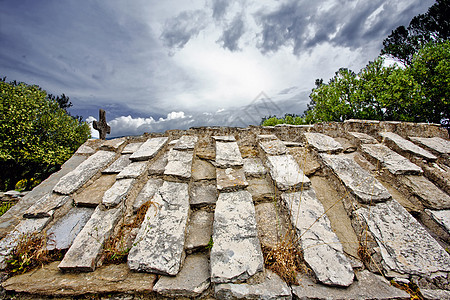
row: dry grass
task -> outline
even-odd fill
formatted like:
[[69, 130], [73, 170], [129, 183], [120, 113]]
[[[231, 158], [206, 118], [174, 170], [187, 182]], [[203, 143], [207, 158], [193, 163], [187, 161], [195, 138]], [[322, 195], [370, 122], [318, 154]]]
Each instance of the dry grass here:
[[411, 298], [409, 299], [414, 300], [422, 300], [424, 299], [423, 296], [420, 291], [419, 287], [415, 284], [410, 282], [409, 284], [398, 283], [393, 280], [391, 280], [391, 285], [402, 290], [403, 290], [409, 294], [410, 294]]

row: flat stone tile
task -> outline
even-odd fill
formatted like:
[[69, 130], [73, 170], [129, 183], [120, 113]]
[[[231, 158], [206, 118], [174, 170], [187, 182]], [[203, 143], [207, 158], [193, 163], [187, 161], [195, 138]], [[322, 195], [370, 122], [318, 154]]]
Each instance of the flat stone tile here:
[[102, 202], [102, 199], [105, 192], [115, 183], [116, 179], [116, 174], [110, 175], [103, 175], [96, 180], [90, 185], [84, 189], [79, 193], [73, 194], [74, 202], [77, 206], [95, 207]]
[[122, 179], [133, 178], [131, 179], [137, 178], [141, 175], [146, 171], [148, 166], [148, 162], [144, 161], [136, 161], [138, 162], [133, 162], [124, 168], [117, 176], [117, 180]]
[[91, 156], [79, 165], [72, 171], [61, 178], [54, 188], [53, 191], [57, 193], [68, 195], [79, 189], [80, 187], [90, 179], [99, 171], [105, 167], [115, 158], [116, 154], [113, 152], [100, 150]]
[[163, 153], [160, 157], [156, 159], [156, 161], [150, 165], [148, 173], [150, 174], [148, 175], [156, 175], [161, 176], [164, 174], [165, 168], [168, 162], [168, 152]]
[[106, 191], [102, 199], [102, 204], [109, 208], [114, 207], [115, 207], [123, 201], [127, 196], [129, 192], [133, 186], [135, 184], [136, 180], [132, 178], [128, 178], [130, 179], [121, 179], [116, 181], [111, 188]]
[[236, 140], [234, 136], [212, 136], [213, 139], [217, 142], [235, 142]]
[[205, 248], [208, 244], [212, 235], [213, 224], [214, 214], [210, 212], [203, 210], [199, 210], [192, 212], [188, 225], [188, 229], [185, 244], [185, 249], [190, 251], [195, 250], [201, 248]]
[[241, 156], [237, 142], [216, 142], [216, 165], [219, 167], [224, 168], [242, 166], [243, 164], [243, 160]]
[[352, 267], [344, 253], [342, 245], [337, 236], [332, 229], [330, 222], [321, 203], [317, 198], [314, 190], [310, 189], [302, 192], [288, 193], [283, 193], [281, 196], [286, 208], [290, 211], [291, 223], [297, 231], [297, 235], [300, 239], [300, 243], [303, 251], [303, 255], [306, 262], [315, 274], [319, 281], [327, 285], [347, 287], [353, 282], [354, 275]]
[[82, 155], [90, 155], [96, 152], [95, 151], [92, 147], [83, 144], [83, 145], [80, 146], [75, 153], [75, 154]]
[[412, 194], [416, 195], [426, 207], [434, 209], [450, 209], [450, 196], [441, 190], [437, 187], [430, 181], [423, 176], [406, 175], [402, 176], [398, 176], [398, 180], [403, 184], [408, 187]]
[[307, 143], [319, 152], [336, 153], [342, 152], [344, 150], [343, 149], [342, 145], [331, 137], [320, 133], [311, 133], [306, 132], [304, 135], [307, 141]]
[[193, 151], [182, 151], [171, 149], [168, 155], [168, 163], [165, 168], [164, 175], [166, 180], [174, 178], [185, 181], [189, 180], [191, 176], [191, 172], [193, 156]]
[[309, 188], [310, 184], [310, 180], [303, 172], [299, 167], [297, 163], [291, 155], [282, 155], [280, 156], [268, 156], [267, 159], [266, 164], [270, 172], [271, 177], [275, 181], [276, 185], [279, 189], [283, 191], [290, 190], [300, 190], [301, 188], [305, 189]]
[[215, 183], [205, 182], [194, 182], [190, 189], [190, 204], [193, 206], [198, 206], [215, 205], [218, 197], [218, 193], [217, 188]]
[[220, 191], [235, 191], [246, 188], [248, 185], [244, 172], [242, 168], [238, 169], [228, 168], [224, 169], [218, 168], [216, 169], [217, 181], [217, 189]]
[[396, 147], [402, 151], [404, 151], [410, 153], [415, 156], [431, 161], [436, 161], [437, 157], [426, 150], [396, 134], [391, 132], [379, 132], [380, 136], [389, 142], [392, 142]]
[[275, 202], [266, 202], [264, 203], [260, 203], [255, 205], [255, 214], [257, 225], [258, 236], [262, 246], [267, 247], [272, 249], [276, 247], [277, 243], [281, 242], [285, 237], [286, 233], [288, 232], [289, 226], [283, 215], [279, 211], [277, 207], [278, 204]]
[[60, 195], [53, 193], [51, 193], [44, 196], [40, 199], [32, 206], [22, 215], [26, 218], [34, 218], [51, 217], [54, 210], [60, 207], [66, 203], [71, 197], [64, 195]]
[[267, 172], [267, 171], [261, 159], [257, 158], [245, 158], [244, 161], [244, 167], [243, 165], [244, 172], [247, 177], [260, 177], [264, 176]]
[[390, 172], [395, 175], [404, 174], [420, 174], [423, 172], [421, 168], [411, 162], [406, 158], [398, 154], [390, 149], [384, 145], [380, 144], [365, 144], [361, 146], [362, 151], [378, 162]]
[[250, 193], [246, 191], [240, 191], [228, 193], [220, 193], [216, 206], [214, 219], [213, 232], [213, 239], [214, 243], [210, 253], [211, 273], [211, 281], [215, 283], [224, 283], [240, 281], [248, 278], [263, 270], [263, 258], [257, 232], [254, 207]]
[[424, 289], [422, 288], [420, 289], [422, 296], [423, 294], [424, 299], [441, 300], [446, 299], [450, 299], [450, 291], [446, 290], [425, 289]]
[[271, 182], [266, 178], [250, 178], [252, 179], [248, 179], [248, 184], [247, 191], [249, 191], [252, 196], [254, 202], [269, 201], [274, 201], [276, 192]]
[[175, 145], [173, 149], [178, 150], [194, 150], [196, 144], [198, 140], [198, 137], [196, 136], [185, 135], [181, 137]]
[[138, 150], [139, 148], [143, 143], [141, 142], [137, 142], [133, 143], [130, 143], [126, 145], [122, 151], [122, 154], [132, 154]]
[[368, 172], [361, 167], [351, 158], [344, 155], [336, 155], [320, 154], [321, 158], [328, 167], [332, 169], [345, 186], [347, 187], [360, 203], [368, 204], [376, 202], [382, 202], [391, 199], [391, 195], [381, 183], [377, 180]]
[[287, 150], [287, 148], [284, 144], [284, 143], [277, 139], [276, 140], [264, 141], [259, 142], [259, 144], [262, 150], [268, 155], [281, 155], [286, 154]]
[[163, 184], [163, 180], [161, 179], [149, 178], [148, 180], [142, 189], [139, 193], [133, 204], [133, 212], [136, 213], [139, 208], [145, 203], [151, 200], [155, 194]]
[[125, 138], [115, 138], [117, 139], [106, 140], [100, 147], [101, 150], [114, 151], [118, 150], [121, 146], [125, 144], [126, 142]]
[[156, 138], [151, 138], [149, 139], [140, 146], [138, 150], [133, 153], [129, 158], [133, 161], [141, 161], [148, 160], [154, 157], [163, 146], [167, 143], [168, 139], [167, 137], [158, 137]]
[[349, 135], [354, 138], [358, 140], [360, 143], [365, 144], [375, 144], [379, 142], [373, 137], [367, 134], [358, 132], [348, 132]]
[[420, 137], [409, 137], [412, 141], [431, 150], [441, 154], [450, 154], [450, 141], [439, 137], [424, 138]]
[[188, 219], [189, 205], [188, 184], [184, 183], [171, 182], [165, 181], [161, 187], [158, 193], [154, 196], [152, 201], [160, 208], [155, 211], [152, 205], [148, 211], [136, 237], [135, 241], [128, 255], [128, 265], [131, 270], [154, 273], [173, 276], [178, 274], [183, 262], [185, 234]]
[[209, 162], [205, 160], [199, 159], [194, 159], [192, 165], [192, 177], [194, 181], [207, 180], [215, 179], [216, 177], [216, 171], [214, 166]]
[[278, 137], [272, 134], [267, 134], [265, 135], [257, 135], [257, 140], [261, 142], [266, 141], [277, 140], [278, 138]]
[[101, 172], [105, 174], [119, 173], [126, 167], [131, 163], [131, 160], [128, 158], [132, 155], [130, 154], [125, 154], [127, 155], [122, 155], [108, 167]]
[[425, 212], [428, 214], [441, 226], [449, 233], [450, 233], [450, 210], [435, 210], [425, 209]]

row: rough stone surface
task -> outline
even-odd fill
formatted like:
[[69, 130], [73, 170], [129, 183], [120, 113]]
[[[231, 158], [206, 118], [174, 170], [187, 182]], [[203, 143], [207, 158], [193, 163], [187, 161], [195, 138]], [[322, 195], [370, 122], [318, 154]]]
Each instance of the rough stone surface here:
[[422, 296], [423, 294], [424, 299], [435, 300], [446, 300], [450, 299], [450, 291], [444, 290], [423, 289], [420, 289]]
[[278, 139], [275, 140], [265, 141], [260, 142], [259, 144], [263, 151], [268, 155], [281, 155], [286, 154], [287, 150], [287, 149], [283, 142], [282, 142]]
[[194, 255], [190, 255], [186, 257], [184, 264], [180, 271], [175, 277], [161, 276], [160, 278], [154, 286], [154, 291], [166, 297], [198, 297], [210, 286], [210, 275], [208, 258], [202, 254], [196, 254]]
[[114, 207], [121, 203], [135, 183], [135, 179], [129, 178], [131, 179], [121, 179], [116, 181], [111, 188], [106, 191], [102, 199], [102, 204], [109, 208]]
[[82, 155], [90, 155], [96, 152], [95, 151], [92, 147], [83, 144], [83, 145], [80, 146], [75, 153], [75, 154]]
[[139, 149], [139, 147], [144, 143], [140, 142], [136, 142], [134, 143], [130, 143], [126, 145], [122, 151], [122, 154], [132, 154]]
[[234, 136], [213, 136], [212, 138], [217, 142], [235, 142], [236, 140]]
[[263, 270], [263, 258], [258, 238], [255, 217], [255, 211], [250, 193], [246, 191], [237, 191], [239, 192], [221, 193], [216, 204], [213, 229], [213, 238], [214, 244], [211, 250], [210, 258], [211, 266], [211, 281], [217, 283], [226, 283], [244, 280]]
[[165, 168], [164, 176], [168, 178], [176, 178], [182, 180], [189, 180], [191, 176], [191, 172], [193, 155], [193, 151], [182, 151], [171, 149], [168, 155], [168, 163]]
[[128, 265], [132, 270], [149, 272], [172, 276], [178, 273], [183, 262], [185, 235], [188, 217], [189, 205], [188, 185], [184, 183], [169, 182], [165, 181], [161, 187], [158, 193], [154, 196], [153, 200], [159, 207], [156, 212], [152, 209], [148, 210], [144, 220], [137, 235], [133, 246], [128, 255]]
[[406, 158], [398, 154], [390, 149], [384, 145], [380, 144], [365, 144], [360, 147], [365, 153], [378, 162], [390, 172], [395, 175], [404, 174], [420, 174], [423, 172], [421, 168], [411, 162]]
[[151, 292], [156, 278], [154, 274], [141, 273], [131, 272], [125, 264], [103, 266], [93, 272], [85, 273], [61, 273], [57, 266], [59, 262], [53, 262], [32, 272], [12, 277], [1, 285], [8, 291], [23, 292], [32, 294], [58, 296], [74, 296], [87, 294], [108, 293], [122, 293], [145, 292]]
[[51, 193], [46, 195], [40, 199], [25, 212], [23, 216], [26, 218], [32, 218], [51, 217], [54, 210], [60, 207], [67, 202], [71, 198], [68, 196]]
[[443, 139], [439, 137], [426, 138], [418, 137], [409, 137], [412, 141], [424, 146], [432, 151], [434, 151], [441, 154], [450, 154], [450, 141]]
[[167, 137], [158, 137], [156, 138], [151, 138], [149, 139], [140, 146], [138, 150], [133, 153], [129, 158], [133, 161], [141, 161], [148, 160], [154, 157], [163, 146], [167, 143], [168, 139]]
[[225, 283], [216, 285], [215, 290], [215, 297], [218, 299], [263, 299], [267, 300], [286, 299], [292, 299], [292, 295], [290, 287], [276, 274], [267, 269], [263, 283], [253, 284], [239, 284]]
[[396, 147], [403, 151], [410, 153], [415, 156], [423, 158], [430, 161], [433, 161], [437, 159], [437, 157], [422, 148], [398, 135], [394, 133], [390, 132], [380, 132], [380, 136], [390, 142], [395, 143]]
[[150, 174], [148, 175], [156, 175], [161, 176], [164, 174], [165, 168], [168, 162], [168, 152], [166, 152], [157, 158], [155, 162], [150, 165], [148, 173]]
[[316, 133], [306, 132], [304, 135], [306, 139], [308, 144], [319, 152], [336, 153], [342, 152], [343, 148], [341, 144], [329, 136], [320, 133]]
[[97, 260], [102, 250], [104, 241], [109, 238], [115, 226], [123, 214], [123, 206], [120, 205], [115, 208], [109, 209], [104, 209], [99, 206], [97, 207], [89, 220], [75, 239], [58, 267], [62, 270], [69, 271], [91, 271], [95, 270]]
[[131, 161], [129, 158], [131, 154], [125, 154], [127, 155], [122, 155], [108, 167], [101, 172], [104, 173], [108, 174], [112, 173], [119, 173], [132, 162]]
[[175, 145], [173, 149], [178, 150], [193, 150], [198, 140], [198, 138], [197, 136], [185, 135], [181, 137]]
[[116, 151], [118, 149], [123, 145], [124, 145], [126, 141], [125, 140], [124, 138], [117, 138], [115, 139], [107, 140], [104, 142], [102, 144], [100, 148], [102, 150]]
[[212, 231], [214, 215], [213, 213], [203, 210], [199, 210], [192, 212], [188, 225], [187, 236], [186, 235], [185, 248], [186, 250], [191, 251], [200, 248], [205, 248], [208, 244], [212, 235]]
[[300, 190], [301, 188], [306, 189], [310, 186], [310, 180], [303, 172], [299, 167], [297, 163], [291, 155], [282, 155], [280, 156], [268, 156], [267, 159], [266, 164], [270, 171], [270, 175], [275, 182], [277, 187], [282, 191], [289, 190]]
[[91, 156], [86, 160], [79, 165], [72, 171], [61, 178], [54, 188], [53, 190], [58, 193], [67, 195], [72, 193], [82, 186], [86, 182], [101, 169], [105, 167], [108, 164], [114, 159], [116, 154], [114, 152], [104, 151], [100, 150]]
[[346, 289], [329, 287], [321, 284], [314, 283], [313, 281], [306, 277], [301, 278], [299, 286], [292, 286], [292, 293], [299, 299], [310, 299], [327, 300], [331, 299], [335, 300], [362, 299], [410, 299], [410, 295], [404, 291], [391, 286], [389, 282], [381, 276], [373, 274], [366, 270], [364, 270], [356, 273], [357, 280]]
[[425, 212], [426, 212], [441, 226], [450, 234], [450, 210], [432, 210], [426, 209]]
[[136, 161], [138, 162], [133, 162], [127, 166], [117, 175], [116, 179], [123, 179], [136, 178], [143, 174], [146, 170], [148, 165], [146, 161]]
[[217, 188], [215, 183], [203, 182], [195, 182], [190, 189], [190, 204], [193, 206], [198, 206], [213, 205], [217, 202], [218, 194]]
[[357, 139], [360, 143], [365, 144], [375, 144], [379, 142], [373, 137], [367, 134], [358, 132], [348, 132], [349, 136], [354, 138]]
[[304, 258], [313, 271], [319, 281], [325, 284], [335, 286], [348, 286], [353, 282], [354, 274], [350, 263], [343, 251], [342, 245], [331, 227], [330, 222], [321, 203], [319, 202], [313, 189], [301, 192], [289, 193], [283, 193], [281, 196], [286, 208], [290, 211], [291, 221], [292, 225], [296, 228], [297, 234], [300, 238]]
[[262, 142], [265, 141], [277, 140], [278, 139], [276, 135], [270, 134], [265, 134], [267, 135], [262, 134], [257, 136], [257, 140]]
[[192, 178], [194, 181], [207, 180], [215, 179], [216, 177], [216, 171], [214, 166], [209, 162], [205, 160], [199, 159], [194, 159], [192, 166]]
[[73, 195], [74, 203], [78, 206], [95, 207], [102, 202], [102, 199], [105, 192], [115, 183], [116, 175], [102, 175], [90, 185], [84, 189], [79, 193]]
[[216, 166], [223, 168], [234, 167], [243, 165], [243, 160], [241, 156], [237, 142], [216, 142]]
[[269, 201], [274, 201], [275, 199], [275, 190], [271, 182], [268, 178], [252, 178], [248, 180], [248, 185], [247, 189], [250, 193], [252, 196], [254, 202]]
[[236, 191], [244, 188], [248, 186], [248, 183], [245, 176], [244, 172], [242, 168], [238, 169], [229, 168], [223, 169], [218, 168], [216, 171], [217, 179], [217, 189], [220, 191]]
[[423, 176], [406, 175], [404, 176], [398, 176], [398, 180], [402, 183], [407, 186], [411, 193], [417, 196], [426, 207], [434, 209], [450, 209], [450, 196], [441, 190], [437, 187], [431, 182]]
[[158, 178], [159, 179], [153, 178], [149, 178], [148, 180], [138, 195], [133, 204], [133, 212], [137, 212], [137, 211], [142, 205], [148, 201], [150, 201], [161, 186], [163, 184], [163, 180]]
[[369, 209], [365, 208], [358, 209], [355, 213], [367, 225], [370, 232], [381, 250], [382, 259], [382, 266], [389, 277], [391, 272], [405, 274], [429, 275], [433, 273], [441, 271], [450, 272], [450, 256], [405, 209], [395, 200], [377, 204]]
[[350, 157], [343, 155], [335, 155], [321, 154], [321, 157], [326, 165], [333, 170], [338, 177], [357, 199], [361, 203], [368, 204], [374, 202], [380, 202], [388, 200], [392, 197], [383, 185], [368, 172], [361, 167]]
[[257, 158], [247, 158], [245, 159], [244, 160], [244, 167], [243, 165], [244, 172], [247, 177], [260, 177], [264, 176], [267, 172], [267, 171], [262, 162], [261, 159]]
[[262, 246], [265, 247], [271, 248], [273, 249], [285, 236], [289, 227], [287, 221], [279, 211], [278, 211], [276, 202], [268, 202], [255, 205], [255, 214], [258, 232], [258, 236]]
[[304, 173], [306, 176], [310, 176], [317, 172], [322, 167], [318, 160], [316, 155], [310, 149], [306, 148], [292, 148], [290, 149], [289, 150], [289, 154], [292, 155], [298, 164], [300, 168]]
[[56, 249], [59, 250], [68, 249], [72, 244], [74, 240], [79, 233], [83, 228], [93, 214], [94, 208], [72, 207], [71, 210], [60, 219], [47, 231], [47, 235], [49, 239], [47, 243], [47, 249], [52, 250]]

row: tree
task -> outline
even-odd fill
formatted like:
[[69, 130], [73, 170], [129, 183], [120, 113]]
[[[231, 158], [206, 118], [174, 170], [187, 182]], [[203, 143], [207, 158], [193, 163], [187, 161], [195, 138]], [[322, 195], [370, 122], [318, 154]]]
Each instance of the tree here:
[[90, 137], [90, 129], [86, 122], [79, 123], [77, 119], [70, 117], [53, 97], [48, 97], [47, 93], [38, 86], [14, 82], [7, 83], [4, 77], [0, 82], [0, 170], [0, 189], [12, 189], [19, 180], [26, 179], [29, 186], [31, 178], [43, 180], [51, 173], [56, 170], [73, 154], [76, 149]]

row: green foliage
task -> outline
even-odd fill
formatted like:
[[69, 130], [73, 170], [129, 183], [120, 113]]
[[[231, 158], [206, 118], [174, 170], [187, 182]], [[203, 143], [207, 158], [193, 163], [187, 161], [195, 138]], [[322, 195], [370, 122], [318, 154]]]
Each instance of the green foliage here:
[[75, 118], [69, 116], [65, 110], [60, 107], [58, 102], [48, 97], [47, 93], [38, 86], [14, 82], [7, 83], [4, 78], [0, 82], [0, 167], [3, 171], [0, 175], [0, 189], [12, 189], [20, 179], [29, 179], [34, 178], [40, 180], [44, 179], [51, 173], [55, 171], [73, 154], [76, 149], [90, 137], [89, 127], [86, 122], [81, 123]]
[[208, 250], [212, 249], [213, 245], [214, 245], [213, 238], [212, 236], [211, 236], [209, 241], [206, 247], [206, 249], [210, 249]]
[[0, 209], [0, 216], [1, 216], [9, 210], [14, 204], [15, 203], [8, 201], [4, 201], [6, 202], [1, 202]]
[[283, 124], [300, 125], [305, 124], [303, 118], [297, 115], [293, 114], [284, 114], [286, 115], [282, 118], [278, 118], [275, 116], [271, 116], [263, 118], [262, 117], [261, 124], [263, 126], [274, 126], [278, 124]]

